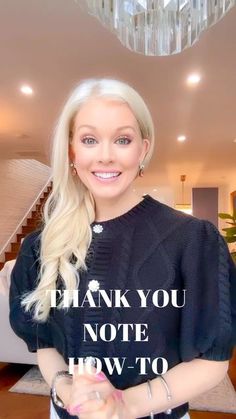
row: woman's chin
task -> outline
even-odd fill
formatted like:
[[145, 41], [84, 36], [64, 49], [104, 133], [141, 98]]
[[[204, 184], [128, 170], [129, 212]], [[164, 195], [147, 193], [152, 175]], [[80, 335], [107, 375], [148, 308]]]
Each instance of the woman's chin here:
[[111, 184], [109, 188], [107, 184], [107, 187], [93, 188], [91, 191], [92, 194], [95, 199], [103, 200], [115, 200], [124, 196], [124, 199], [127, 199], [127, 188], [118, 188]]

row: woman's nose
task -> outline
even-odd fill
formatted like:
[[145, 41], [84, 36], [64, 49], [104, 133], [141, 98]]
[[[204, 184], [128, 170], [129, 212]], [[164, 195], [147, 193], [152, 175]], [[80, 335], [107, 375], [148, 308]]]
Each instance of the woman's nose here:
[[114, 155], [113, 151], [112, 146], [111, 144], [103, 143], [100, 148], [99, 151], [98, 160], [104, 162], [109, 162], [114, 160]]

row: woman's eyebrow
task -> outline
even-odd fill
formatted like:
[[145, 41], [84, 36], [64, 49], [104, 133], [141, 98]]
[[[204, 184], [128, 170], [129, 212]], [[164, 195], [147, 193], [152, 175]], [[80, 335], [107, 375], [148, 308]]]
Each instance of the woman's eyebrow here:
[[124, 129], [132, 129], [135, 133], [136, 131], [134, 127], [129, 125], [125, 125], [125, 126], [118, 127], [116, 130], [116, 131], [120, 131]]
[[85, 125], [81, 125], [76, 128], [76, 132], [77, 131], [83, 128], [95, 129], [96, 131], [96, 127], [92, 126], [93, 125], [89, 125], [83, 124]]
[[[121, 126], [116, 129], [116, 131], [120, 131], [124, 129], [131, 129], [135, 132], [136, 132], [135, 128], [133, 126], [127, 125], [123, 125], [125, 126]], [[96, 130], [96, 127], [91, 125], [84, 124], [79, 126], [78, 126], [76, 130], [77, 131], [83, 128], [87, 128]]]

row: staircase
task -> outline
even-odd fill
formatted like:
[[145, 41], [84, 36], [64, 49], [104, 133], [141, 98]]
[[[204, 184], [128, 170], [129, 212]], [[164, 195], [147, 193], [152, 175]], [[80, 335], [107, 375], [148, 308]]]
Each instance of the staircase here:
[[24, 227], [23, 225], [21, 233], [17, 234], [17, 236], [16, 241], [11, 243], [11, 250], [6, 252], [5, 253], [5, 260], [4, 262], [0, 262], [0, 271], [3, 267], [5, 262], [9, 260], [16, 259], [19, 250], [21, 245], [21, 241], [25, 236], [34, 231], [40, 226], [42, 218], [42, 212], [43, 206], [52, 188], [52, 185], [50, 184], [45, 191], [42, 197], [41, 197], [36, 205], [36, 209], [35, 210], [31, 212], [31, 217], [27, 219], [27, 223]]

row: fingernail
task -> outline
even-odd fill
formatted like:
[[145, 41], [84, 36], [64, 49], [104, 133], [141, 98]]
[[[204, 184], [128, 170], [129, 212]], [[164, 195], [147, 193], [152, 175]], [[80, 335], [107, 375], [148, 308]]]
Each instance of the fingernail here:
[[69, 407], [66, 408], [66, 409], [69, 414], [72, 415], [72, 411], [72, 410], [74, 410]]
[[107, 379], [106, 375], [102, 372], [101, 372], [96, 375], [96, 379], [99, 381], [105, 381]]
[[79, 404], [77, 405], [72, 408], [69, 407], [67, 410], [70, 415], [75, 415], [73, 414], [78, 413], [82, 411], [82, 406]]
[[83, 411], [83, 407], [81, 405], [77, 405], [74, 409], [74, 413], [79, 413]]
[[117, 388], [114, 392], [114, 394], [117, 400], [123, 400], [123, 391], [118, 389]]

